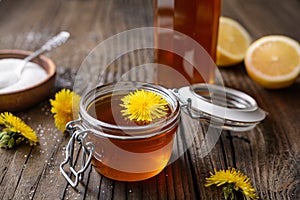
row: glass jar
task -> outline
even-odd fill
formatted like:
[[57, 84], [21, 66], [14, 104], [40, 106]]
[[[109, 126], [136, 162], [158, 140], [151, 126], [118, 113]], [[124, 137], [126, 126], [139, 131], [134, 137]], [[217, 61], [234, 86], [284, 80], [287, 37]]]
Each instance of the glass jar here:
[[[239, 91], [215, 85], [205, 84], [196, 84], [175, 89], [168, 89], [164, 87], [147, 83], [133, 82], [117, 82], [119, 83], [110, 84], [97, 87], [86, 93], [81, 99], [80, 106], [79, 119], [72, 121], [67, 124], [67, 129], [72, 136], [66, 148], [66, 159], [60, 164], [60, 170], [71, 186], [76, 187], [84, 172], [91, 163], [100, 174], [112, 179], [122, 181], [135, 181], [144, 180], [154, 176], [163, 170], [170, 160], [173, 148], [174, 137], [180, 132], [185, 135], [185, 137], [194, 137], [190, 135], [191, 130], [178, 129], [185, 115], [181, 115], [181, 111], [187, 114], [189, 118], [206, 123], [210, 126], [206, 134], [210, 137], [205, 145], [201, 147], [207, 154], [211, 150], [217, 141], [221, 133], [222, 129], [233, 131], [246, 131], [252, 129], [261, 121], [265, 118], [265, 112], [257, 106], [256, 101], [248, 95]], [[121, 113], [121, 98], [136, 90], [141, 90], [150, 91], [159, 94], [167, 101], [170, 112], [167, 116], [147, 124], [138, 124], [126, 121]], [[76, 148], [76, 142], [79, 142], [83, 149], [82, 153], [81, 166], [75, 166], [78, 161], [74, 160]], [[190, 144], [183, 143], [184, 148], [188, 148]], [[67, 163], [69, 170], [65, 170]], [[217, 136], [215, 129], [218, 129]], [[70, 175], [66, 172], [68, 171], [72, 174]], [[175, 161], [180, 155], [174, 159]]]
[[[82, 97], [80, 107], [79, 120], [68, 123], [67, 128], [73, 136], [67, 148], [67, 154], [72, 154], [74, 143], [77, 139], [83, 146], [85, 155], [89, 164], [90, 160], [95, 169], [101, 174], [112, 179], [122, 181], [137, 181], [146, 179], [154, 176], [164, 169], [168, 162], [172, 152], [174, 136], [180, 120], [180, 106], [175, 96], [167, 89], [160, 86], [142, 83], [124, 82], [123, 83], [106, 85], [95, 88]], [[141, 89], [160, 94], [163, 98], [167, 100], [171, 112], [168, 116], [162, 119], [146, 125], [139, 125], [132, 123], [128, 125], [121, 113], [120, 98], [138, 89]], [[78, 180], [72, 181], [64, 171], [62, 170], [65, 177], [71, 181], [71, 185], [77, 185]], [[71, 170], [75, 176], [79, 176], [71, 166]], [[68, 162], [63, 163], [61, 168]]]

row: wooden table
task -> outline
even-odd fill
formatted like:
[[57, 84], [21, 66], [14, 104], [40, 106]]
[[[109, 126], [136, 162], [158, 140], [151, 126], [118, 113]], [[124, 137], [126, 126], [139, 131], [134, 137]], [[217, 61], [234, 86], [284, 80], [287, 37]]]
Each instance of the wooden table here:
[[[220, 69], [225, 85], [246, 92], [255, 98], [260, 106], [269, 113], [266, 119], [254, 129], [243, 133], [224, 131], [212, 151], [202, 159], [199, 150], [199, 141], [196, 137], [189, 150], [175, 162], [167, 167], [158, 175], [146, 181], [127, 183], [115, 181], [100, 176], [91, 166], [81, 185], [75, 190], [68, 185], [59, 171], [59, 166], [64, 158], [65, 148], [70, 136], [61, 133], [55, 128], [48, 99], [28, 110], [15, 114], [23, 118], [37, 133], [39, 137], [40, 145], [33, 147], [23, 145], [13, 150], [0, 149], [0, 199], [144, 199], [221, 199], [220, 190], [214, 187], [210, 188], [204, 188], [205, 179], [213, 169], [225, 169], [229, 167], [235, 167], [251, 178], [252, 183], [261, 199], [300, 199], [300, 128], [299, 124], [300, 114], [300, 79], [292, 86], [288, 88], [274, 91], [264, 89], [252, 81], [247, 75], [243, 64], [228, 68]], [[61, 88], [72, 88], [72, 81], [82, 61], [95, 46], [108, 37], [125, 30], [139, 27], [152, 25], [152, 2], [144, 0], [42, 0], [18, 0], [14, 1], [2, 0], [0, 4], [0, 49], [15, 48], [30, 50], [36, 49], [46, 40], [61, 30], [68, 30], [71, 34], [71, 38], [65, 45], [46, 55], [52, 58], [58, 67], [57, 71], [56, 92]], [[223, 0], [223, 15], [237, 19], [249, 32], [254, 40], [269, 34], [283, 34], [300, 41], [300, 2], [296, 0], [242, 0]]]

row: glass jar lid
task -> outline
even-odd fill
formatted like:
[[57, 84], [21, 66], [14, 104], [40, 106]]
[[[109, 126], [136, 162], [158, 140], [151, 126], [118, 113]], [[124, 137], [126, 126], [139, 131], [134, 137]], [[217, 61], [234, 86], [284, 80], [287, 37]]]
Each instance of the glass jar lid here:
[[189, 86], [184, 87], [177, 89], [172, 89], [173, 94], [177, 97], [180, 102], [185, 109], [182, 109], [189, 113], [190, 117], [206, 119], [207, 122], [211, 123], [215, 122], [219, 122], [223, 129], [238, 131], [243, 131], [252, 129], [255, 125], [262, 121], [266, 116], [266, 112], [259, 108], [255, 100], [250, 96], [242, 92], [237, 90], [216, 85], [200, 83]]

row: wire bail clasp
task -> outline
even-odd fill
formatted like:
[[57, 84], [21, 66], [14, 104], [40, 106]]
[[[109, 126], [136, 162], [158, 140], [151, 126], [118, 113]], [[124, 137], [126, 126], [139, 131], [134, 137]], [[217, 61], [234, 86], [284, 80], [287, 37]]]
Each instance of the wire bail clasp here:
[[[87, 130], [83, 130], [81, 126], [76, 124], [77, 123], [81, 121], [79, 120], [76, 120], [69, 122], [66, 127], [70, 134], [72, 135], [66, 147], [66, 155], [65, 159], [60, 165], [60, 171], [64, 177], [72, 187], [76, 187], [78, 184], [83, 178], [84, 173], [90, 165], [94, 149], [94, 144], [91, 142], [86, 142], [85, 139], [87, 135], [87, 134], [92, 131], [88, 129]], [[81, 165], [77, 164], [77, 160], [74, 161], [74, 154], [76, 150], [79, 155], [81, 147], [83, 151], [81, 159]], [[79, 150], [74, 149], [76, 140], [80, 145], [80, 146]], [[64, 170], [64, 166], [68, 164], [68, 171]], [[76, 167], [80, 167], [79, 168], [76, 172]]]
[[266, 117], [266, 112], [259, 108], [255, 100], [250, 96], [240, 91], [233, 89], [211, 84], [201, 83], [170, 90], [179, 101], [184, 111], [187, 112], [190, 117], [194, 119], [199, 119], [212, 126], [218, 128], [233, 131], [247, 131], [252, 129]]

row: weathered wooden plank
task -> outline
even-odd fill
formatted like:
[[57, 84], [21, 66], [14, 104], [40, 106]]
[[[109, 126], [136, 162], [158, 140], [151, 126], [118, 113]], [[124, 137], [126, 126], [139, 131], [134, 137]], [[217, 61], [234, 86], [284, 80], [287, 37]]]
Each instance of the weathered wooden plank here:
[[[133, 183], [125, 183], [111, 180], [101, 176], [93, 168], [89, 168], [88, 174], [85, 178], [77, 191], [67, 185], [59, 170], [59, 164], [64, 158], [65, 146], [69, 138], [55, 129], [49, 110], [49, 103], [46, 101], [23, 113], [18, 113], [30, 125], [37, 131], [41, 142], [39, 146], [31, 148], [24, 145], [12, 151], [0, 149], [0, 199], [152, 199], [220, 199], [220, 188], [204, 188], [205, 179], [214, 168], [219, 169], [230, 167], [236, 167], [249, 176], [261, 199], [300, 199], [299, 182], [300, 173], [299, 142], [299, 116], [300, 112], [299, 101], [299, 81], [288, 89], [276, 91], [268, 91], [255, 84], [246, 74], [243, 63], [229, 69], [221, 69], [225, 85], [244, 91], [255, 97], [259, 105], [269, 113], [268, 118], [254, 130], [243, 133], [223, 132], [216, 145], [207, 156], [202, 157], [201, 146], [205, 134], [196, 137], [186, 153], [175, 162], [154, 178], [144, 181]], [[62, 87], [72, 88], [72, 78], [86, 56], [95, 45], [112, 35], [128, 29], [153, 24], [153, 2], [136, 0], [130, 1], [93, 0], [83, 1], [72, 0], [72, 1], [18, 1], [0, 1], [0, 48], [17, 48], [33, 50], [40, 46], [46, 40], [61, 30], [67, 30], [71, 32], [71, 39], [63, 46], [48, 54], [60, 68], [58, 72], [62, 74], [66, 73], [65, 79], [58, 79], [57, 90]], [[267, 34], [285, 34], [300, 40], [299, 30], [295, 28], [299, 21], [299, 2], [295, 0], [280, 1], [268, 0], [262, 1], [256, 0], [236, 1], [223, 1], [223, 14], [238, 19], [247, 29], [254, 39]], [[148, 51], [137, 55], [129, 54], [116, 61], [106, 76], [105, 82], [117, 80], [133, 66], [142, 64], [148, 61]], [[143, 72], [131, 73], [127, 80], [152, 79]]]
[[[259, 195], [264, 199], [287, 199], [285, 198], [297, 199], [299, 193], [295, 193], [299, 181], [295, 177], [299, 176], [299, 172], [300, 165], [295, 161], [299, 160], [299, 155], [295, 152], [299, 151], [297, 139], [294, 138], [299, 138], [299, 124], [297, 124], [297, 114], [300, 110], [298, 100], [300, 94], [296, 92], [290, 93], [300, 86], [296, 84], [287, 90], [271, 91], [263, 89], [255, 84], [246, 75], [242, 65], [237, 68], [229, 71], [222, 70], [225, 80], [226, 85], [245, 91], [252, 95], [265, 110], [270, 113], [265, 121], [252, 131], [244, 133], [231, 133], [229, 139], [231, 140], [234, 154], [233, 155], [234, 164], [252, 179], [254, 187], [257, 188]], [[288, 122], [283, 125], [282, 120], [289, 118]], [[245, 84], [239, 84], [243, 79]], [[288, 110], [294, 110], [294, 112], [285, 112]], [[230, 153], [225, 154], [230, 156]], [[291, 168], [287, 167], [289, 164]]]

